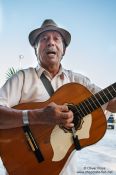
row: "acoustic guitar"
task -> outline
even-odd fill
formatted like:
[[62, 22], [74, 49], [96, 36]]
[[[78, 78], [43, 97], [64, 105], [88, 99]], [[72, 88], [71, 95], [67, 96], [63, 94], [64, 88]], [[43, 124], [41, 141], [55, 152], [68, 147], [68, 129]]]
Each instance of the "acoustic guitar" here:
[[75, 127], [70, 130], [57, 125], [45, 125], [39, 124], [16, 128], [10, 129], [0, 129], [0, 155], [7, 170], [10, 175], [59, 175], [71, 153], [76, 149], [78, 150], [82, 149], [87, 146], [91, 145], [97, 142], [104, 136], [107, 126], [106, 118], [102, 110], [101, 106], [116, 97], [116, 83], [113, 84], [97, 93], [93, 95], [88, 89], [81, 85], [77, 83], [71, 83], [64, 85], [58, 89], [50, 99], [44, 102], [40, 102], [20, 104], [14, 107], [16, 109], [38, 109], [46, 106], [51, 102], [61, 105], [67, 103], [69, 109], [73, 111], [74, 115], [74, 121]]

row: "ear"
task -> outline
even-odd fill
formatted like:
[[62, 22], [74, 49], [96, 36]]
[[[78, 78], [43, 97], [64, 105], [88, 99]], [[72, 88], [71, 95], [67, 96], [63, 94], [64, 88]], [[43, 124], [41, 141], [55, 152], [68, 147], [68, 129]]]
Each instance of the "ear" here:
[[64, 56], [66, 51], [66, 47], [64, 47], [62, 56]]
[[34, 47], [35, 53], [36, 57], [37, 55], [37, 47]]

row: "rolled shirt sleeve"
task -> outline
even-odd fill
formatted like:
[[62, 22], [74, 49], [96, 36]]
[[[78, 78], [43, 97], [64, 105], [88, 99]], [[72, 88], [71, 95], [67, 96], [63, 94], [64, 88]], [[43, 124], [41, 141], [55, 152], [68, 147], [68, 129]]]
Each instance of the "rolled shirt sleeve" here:
[[14, 75], [8, 80], [6, 82], [0, 90], [0, 105], [4, 106], [11, 107], [18, 104], [20, 100], [21, 96], [21, 93], [23, 85], [23, 73], [20, 71]]

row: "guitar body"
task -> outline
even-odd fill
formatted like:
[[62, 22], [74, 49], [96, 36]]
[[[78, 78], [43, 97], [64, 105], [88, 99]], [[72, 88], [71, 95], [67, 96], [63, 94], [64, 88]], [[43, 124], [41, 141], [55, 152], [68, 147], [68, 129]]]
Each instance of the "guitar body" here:
[[[38, 125], [31, 125], [30, 127], [34, 137], [39, 146], [39, 147], [44, 158], [44, 162], [38, 162], [34, 154], [28, 144], [23, 130], [22, 128], [16, 128], [10, 129], [0, 130], [0, 155], [7, 170], [10, 175], [59, 175], [62, 169], [71, 153], [75, 148], [72, 138], [72, 133], [66, 133], [60, 128], [56, 125], [52, 126], [48, 125], [42, 125], [36, 124]], [[22, 104], [20, 104], [14, 107], [16, 109], [38, 109], [44, 107], [50, 103], [50, 102], [54, 102], [58, 104], [70, 103], [77, 104], [84, 100], [92, 95], [88, 89], [81, 85], [76, 83], [70, 83], [63, 86], [57, 90], [54, 94], [48, 101], [40, 103], [41, 102]], [[103, 112], [101, 108], [99, 108], [86, 117], [84, 117], [88, 119], [83, 122], [81, 127], [78, 129], [79, 135], [79, 141], [82, 148], [95, 143], [101, 139], [105, 133], [106, 129], [106, 119]]]

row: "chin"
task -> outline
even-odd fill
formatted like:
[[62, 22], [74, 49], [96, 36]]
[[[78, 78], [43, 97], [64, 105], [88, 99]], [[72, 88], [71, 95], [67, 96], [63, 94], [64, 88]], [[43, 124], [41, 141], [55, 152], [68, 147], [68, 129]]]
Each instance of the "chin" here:
[[59, 60], [57, 58], [53, 57], [49, 57], [47, 60], [47, 62], [52, 63], [57, 63]]

